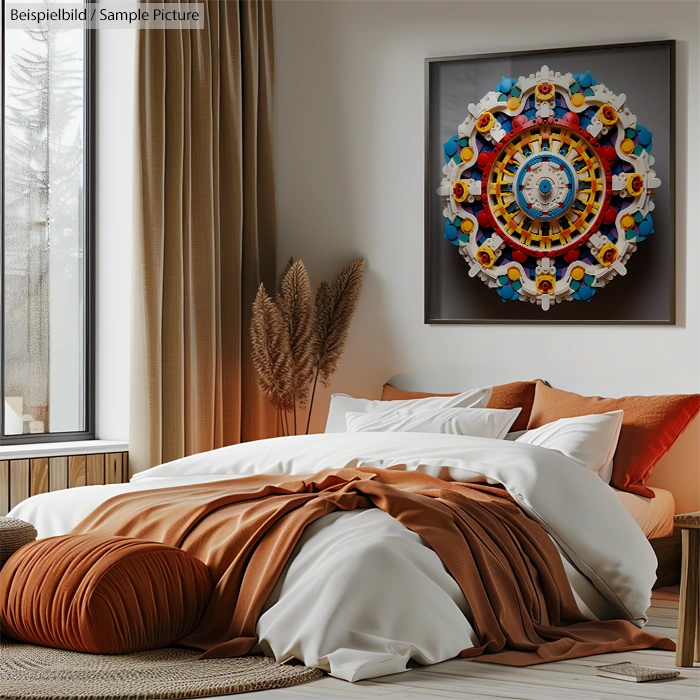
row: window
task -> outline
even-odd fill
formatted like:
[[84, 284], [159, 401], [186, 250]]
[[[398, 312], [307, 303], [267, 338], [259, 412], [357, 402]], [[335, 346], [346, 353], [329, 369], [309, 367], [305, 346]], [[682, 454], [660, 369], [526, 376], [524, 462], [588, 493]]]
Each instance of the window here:
[[[92, 340], [93, 276], [92, 256], [93, 216], [92, 80], [93, 54], [92, 33], [81, 22], [32, 24], [19, 28], [8, 26], [3, 1], [2, 54], [2, 245], [0, 249], [0, 308], [3, 323], [0, 332], [0, 385], [4, 399], [0, 404], [0, 443], [93, 438], [93, 344]], [[53, 0], [34, 0], [40, 5], [61, 5]]]

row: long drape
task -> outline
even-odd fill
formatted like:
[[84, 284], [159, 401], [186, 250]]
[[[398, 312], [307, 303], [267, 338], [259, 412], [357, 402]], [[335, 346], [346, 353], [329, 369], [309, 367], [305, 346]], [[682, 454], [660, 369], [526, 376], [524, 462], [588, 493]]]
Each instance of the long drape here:
[[130, 441], [132, 471], [232, 443], [272, 435], [276, 427], [275, 417], [258, 389], [251, 364], [248, 332], [251, 307], [258, 284], [275, 285], [275, 200], [272, 145], [274, 60], [271, 0], [209, 0], [204, 3], [204, 29], [139, 30], [138, 43], [137, 92], [137, 215], [134, 251], [134, 285]]

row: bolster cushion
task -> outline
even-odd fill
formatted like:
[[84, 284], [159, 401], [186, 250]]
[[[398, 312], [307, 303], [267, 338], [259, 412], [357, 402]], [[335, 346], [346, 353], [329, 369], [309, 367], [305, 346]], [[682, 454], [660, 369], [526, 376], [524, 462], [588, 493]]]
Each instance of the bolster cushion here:
[[21, 548], [7, 562], [0, 572], [0, 625], [4, 633], [24, 642], [62, 649], [103, 654], [118, 654], [158, 648], [172, 644], [189, 633], [197, 625], [212, 591], [211, 576], [205, 564], [182, 550], [159, 543], [129, 538], [85, 535], [66, 535], [36, 541]]

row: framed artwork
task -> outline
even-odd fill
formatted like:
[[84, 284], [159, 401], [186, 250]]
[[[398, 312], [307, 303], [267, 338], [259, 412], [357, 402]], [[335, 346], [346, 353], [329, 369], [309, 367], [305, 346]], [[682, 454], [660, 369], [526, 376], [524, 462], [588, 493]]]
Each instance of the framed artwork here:
[[524, 323], [673, 324], [675, 320], [675, 110], [675, 41], [641, 43], [426, 59], [425, 323]]

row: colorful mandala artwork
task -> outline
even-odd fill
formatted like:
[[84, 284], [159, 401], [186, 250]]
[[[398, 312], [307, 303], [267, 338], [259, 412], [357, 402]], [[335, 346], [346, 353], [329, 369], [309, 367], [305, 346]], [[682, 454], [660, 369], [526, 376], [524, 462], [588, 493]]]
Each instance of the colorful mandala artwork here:
[[654, 192], [661, 184], [653, 169], [652, 132], [643, 127], [627, 107], [625, 94], [617, 95], [594, 79], [589, 72], [560, 74], [544, 66], [535, 74], [517, 79], [503, 77], [496, 90], [487, 94], [477, 105], [469, 104], [467, 117], [457, 130], [457, 134], [444, 144], [444, 177], [437, 191], [444, 203], [445, 238], [455, 245], [468, 264], [470, 277], [478, 277], [505, 301], [516, 300], [538, 304], [545, 311], [561, 301], [588, 301], [617, 275], [627, 274], [627, 265], [638, 244], [654, 231], [652, 217]]

